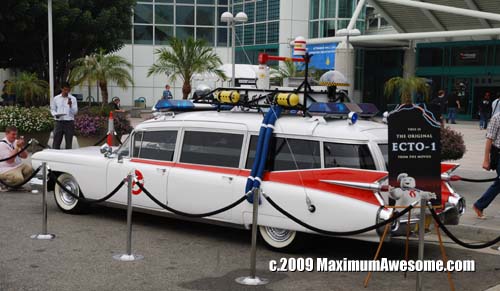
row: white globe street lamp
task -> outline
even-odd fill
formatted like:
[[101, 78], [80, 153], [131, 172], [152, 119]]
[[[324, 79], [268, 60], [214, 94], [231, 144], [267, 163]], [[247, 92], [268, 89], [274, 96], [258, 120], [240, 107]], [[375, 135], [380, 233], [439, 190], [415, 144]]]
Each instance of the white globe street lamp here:
[[231, 26], [232, 32], [232, 79], [231, 84], [233, 87], [236, 86], [235, 79], [235, 61], [236, 63], [235, 56], [235, 51], [236, 46], [235, 41], [235, 24], [238, 23], [244, 23], [248, 21], [248, 17], [246, 13], [242, 12], [237, 13], [235, 17], [231, 12], [227, 11], [223, 13], [222, 14], [220, 18], [221, 22], [226, 23]]

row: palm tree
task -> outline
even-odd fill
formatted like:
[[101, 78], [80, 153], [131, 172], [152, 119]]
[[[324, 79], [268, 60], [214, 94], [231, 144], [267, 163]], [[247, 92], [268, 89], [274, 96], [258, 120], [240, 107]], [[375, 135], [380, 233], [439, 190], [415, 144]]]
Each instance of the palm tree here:
[[299, 72], [298, 73], [297, 67], [294, 62], [290, 60], [287, 60], [282, 63], [285, 65], [281, 66], [279, 65], [272, 68], [275, 70], [275, 77], [279, 82], [282, 86], [283, 84], [284, 79], [292, 77], [297, 77]]
[[37, 75], [36, 73], [22, 72], [9, 86], [8, 90], [15, 93], [18, 99], [19, 100], [23, 99], [25, 107], [29, 107], [33, 105], [37, 106], [48, 100], [48, 82], [38, 79]]
[[134, 83], [129, 71], [133, 66], [123, 57], [111, 54], [105, 54], [104, 50], [100, 50], [99, 52], [94, 54], [77, 59], [71, 65], [72, 68], [69, 76], [69, 80], [72, 85], [77, 85], [86, 84], [90, 85], [97, 82], [102, 93], [103, 105], [108, 104], [108, 93], [107, 86], [109, 81], [115, 82], [118, 87], [125, 89], [130, 85]]
[[154, 74], [167, 74], [173, 83], [179, 77], [183, 82], [182, 90], [183, 96], [185, 100], [191, 92], [191, 81], [194, 74], [208, 73], [212, 73], [224, 80], [227, 78], [223, 71], [220, 68], [222, 62], [220, 58], [208, 44], [203, 40], [195, 40], [191, 38], [184, 40], [176, 38], [171, 38], [169, 42], [170, 47], [158, 49], [154, 52], [159, 56], [157, 62], [150, 67], [148, 73], [148, 77]]
[[396, 93], [400, 95], [402, 105], [403, 104], [412, 104], [412, 95], [415, 93], [421, 93], [427, 101], [429, 94], [429, 87], [424, 78], [417, 77], [413, 76], [413, 77], [404, 78], [400, 77], [394, 77], [390, 79], [385, 83], [384, 90], [384, 94], [389, 97], [394, 95]]

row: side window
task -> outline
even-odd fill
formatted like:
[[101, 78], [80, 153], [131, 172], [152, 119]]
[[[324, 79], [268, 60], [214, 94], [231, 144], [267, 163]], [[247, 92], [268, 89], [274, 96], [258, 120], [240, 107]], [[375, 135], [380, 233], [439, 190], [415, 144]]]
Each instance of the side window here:
[[135, 134], [134, 139], [134, 143], [133, 157], [140, 158], [157, 160], [166, 161], [172, 161], [173, 159], [177, 136], [177, 131], [146, 131]]
[[215, 132], [185, 131], [181, 155], [180, 162], [207, 165], [238, 168], [239, 164], [243, 139], [243, 134], [235, 134]]
[[[321, 163], [319, 142], [310, 140], [296, 139], [289, 138], [273, 137], [271, 141], [266, 166], [266, 170], [271, 171], [309, 169], [321, 168]], [[250, 145], [246, 165], [246, 169], [251, 169], [255, 158], [255, 153], [257, 145], [258, 136], [251, 136]]]
[[376, 170], [375, 164], [367, 144], [360, 145], [354, 144], [330, 143], [324, 142], [325, 169], [326, 168], [340, 167], [353, 168]]

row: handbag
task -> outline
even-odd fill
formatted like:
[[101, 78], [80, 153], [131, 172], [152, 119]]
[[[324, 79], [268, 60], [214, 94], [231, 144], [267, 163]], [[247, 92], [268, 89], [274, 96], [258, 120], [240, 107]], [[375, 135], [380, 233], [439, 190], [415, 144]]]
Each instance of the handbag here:
[[490, 158], [489, 169], [492, 170], [496, 170], [498, 166], [499, 154], [499, 148], [498, 148], [492, 144], [491, 146], [490, 153]]

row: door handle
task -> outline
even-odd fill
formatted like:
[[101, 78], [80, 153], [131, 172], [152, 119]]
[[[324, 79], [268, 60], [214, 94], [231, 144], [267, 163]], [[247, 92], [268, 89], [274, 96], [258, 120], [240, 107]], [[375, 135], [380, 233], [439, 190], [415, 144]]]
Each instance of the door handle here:
[[229, 184], [230, 183], [233, 181], [234, 177], [232, 176], [223, 175], [222, 178], [228, 180]]
[[163, 174], [167, 173], [166, 172], [166, 169], [164, 168], [156, 168], [157, 172]]

